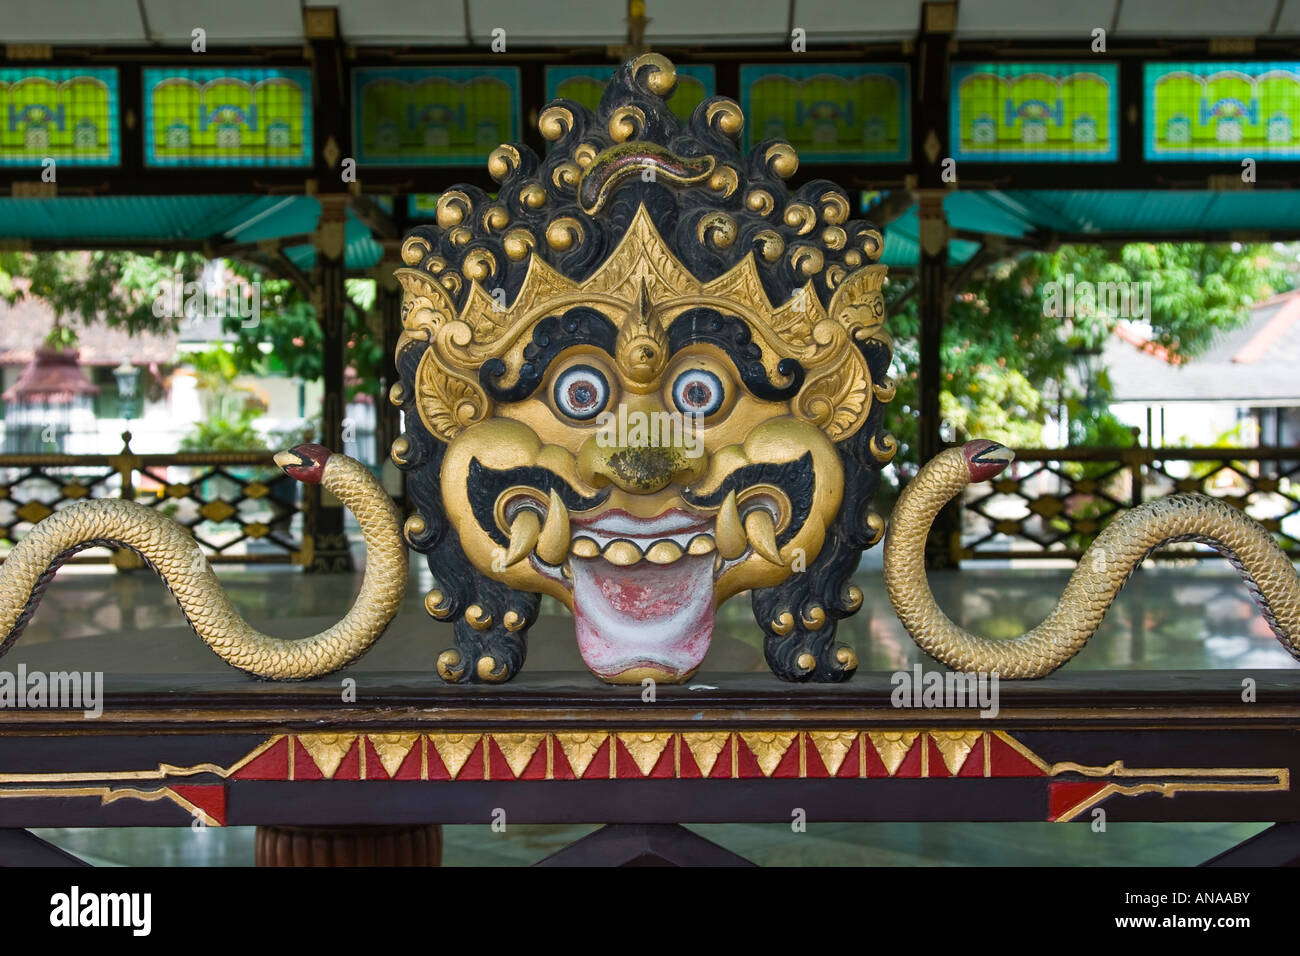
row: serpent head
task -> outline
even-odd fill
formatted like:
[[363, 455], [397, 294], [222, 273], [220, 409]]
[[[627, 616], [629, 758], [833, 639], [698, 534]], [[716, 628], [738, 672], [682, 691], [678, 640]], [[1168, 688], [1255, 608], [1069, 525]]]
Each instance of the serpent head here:
[[1014, 459], [1014, 452], [1002, 444], [986, 439], [971, 440], [961, 447], [970, 475], [971, 482], [975, 483], [991, 479], [1005, 469]]
[[296, 480], [311, 484], [319, 484], [322, 480], [326, 463], [332, 454], [331, 450], [319, 444], [307, 443], [276, 454], [273, 460], [285, 473]]

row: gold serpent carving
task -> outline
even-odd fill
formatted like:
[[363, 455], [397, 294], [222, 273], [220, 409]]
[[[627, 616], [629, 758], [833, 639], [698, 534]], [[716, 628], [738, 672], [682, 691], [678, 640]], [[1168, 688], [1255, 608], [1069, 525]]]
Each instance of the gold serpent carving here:
[[281, 680], [309, 679], [333, 672], [357, 659], [384, 632], [404, 598], [408, 568], [407, 553], [400, 533], [398, 509], [364, 465], [342, 454], [331, 454], [325, 461], [321, 484], [355, 514], [365, 537], [367, 560], [359, 595], [344, 618], [323, 632], [300, 639], [279, 639], [260, 633], [246, 623], [232, 604], [191, 532], [168, 517], [139, 503], [118, 499], [98, 499], [80, 502], [39, 521], [14, 547], [0, 570], [0, 655], [7, 651], [20, 636], [54, 570], [75, 550], [107, 543], [131, 548], [151, 565], [174, 595], [187, 620], [203, 641], [226, 662], [257, 677]]
[[1254, 593], [1266, 619], [1281, 644], [1295, 657], [1300, 657], [1300, 577], [1268, 531], [1230, 504], [1198, 494], [1176, 494], [1154, 499], [1115, 517], [1083, 555], [1057, 605], [1044, 622], [1014, 640], [993, 640], [964, 631], [943, 614], [930, 591], [924, 568], [924, 547], [929, 528], [940, 509], [975, 480], [989, 479], [1011, 461], [1011, 452], [991, 441], [974, 441], [961, 448], [949, 448], [927, 463], [905, 488], [895, 508], [884, 551], [884, 574], [889, 597], [906, 629], [921, 648], [946, 665], [962, 671], [996, 672], [1004, 679], [1041, 678], [1071, 659], [1088, 641], [1131, 572], [1150, 552], [1170, 542], [1195, 541], [1210, 544], [1226, 555]]

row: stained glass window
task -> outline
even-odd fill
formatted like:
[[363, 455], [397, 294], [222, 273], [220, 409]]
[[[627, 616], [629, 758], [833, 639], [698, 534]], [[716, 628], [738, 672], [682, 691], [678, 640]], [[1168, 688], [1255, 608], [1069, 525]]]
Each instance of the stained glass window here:
[[0, 166], [40, 166], [48, 159], [71, 165], [116, 165], [120, 162], [119, 139], [119, 99], [117, 70], [110, 68], [0, 68]]
[[146, 164], [156, 166], [310, 166], [312, 143], [310, 70], [303, 68], [257, 68], [189, 69], [144, 69]]
[[359, 68], [352, 71], [354, 107], [354, 136], [359, 164], [391, 166], [412, 165], [480, 165], [498, 145], [520, 139], [520, 75], [517, 67], [487, 68]]
[[1145, 156], [1148, 160], [1185, 161], [1300, 156], [1300, 62], [1200, 63], [1145, 64], [1144, 72], [1145, 98]]
[[822, 64], [802, 66], [776, 65], [743, 65], [740, 72], [741, 104], [746, 116], [744, 140], [747, 149], [757, 142], [771, 138], [787, 140], [798, 151], [801, 162], [904, 162], [910, 157], [909, 96], [909, 68], [902, 64]]
[[953, 65], [950, 110], [950, 143], [956, 160], [1011, 162], [1056, 162], [1115, 161], [1118, 157], [1118, 66], [1104, 63], [1022, 63], [968, 64]]

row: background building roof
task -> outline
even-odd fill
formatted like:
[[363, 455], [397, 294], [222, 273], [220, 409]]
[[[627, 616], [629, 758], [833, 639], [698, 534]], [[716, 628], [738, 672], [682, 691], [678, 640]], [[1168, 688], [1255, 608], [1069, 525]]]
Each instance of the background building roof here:
[[1289, 292], [1258, 304], [1252, 309], [1249, 322], [1241, 328], [1222, 335], [1205, 354], [1192, 360], [1175, 364], [1164, 350], [1128, 329], [1118, 328], [1103, 348], [1102, 365], [1107, 369], [1115, 401], [1157, 404], [1171, 402], [1215, 402], [1249, 406], [1300, 406], [1300, 292]]

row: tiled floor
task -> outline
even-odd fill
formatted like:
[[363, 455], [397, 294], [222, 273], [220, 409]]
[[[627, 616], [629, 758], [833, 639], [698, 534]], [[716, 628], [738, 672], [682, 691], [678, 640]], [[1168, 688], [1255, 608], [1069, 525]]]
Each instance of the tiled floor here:
[[[814, 824], [798, 835], [784, 824], [696, 826], [700, 834], [759, 863], [808, 865], [885, 864], [1193, 865], [1263, 829], [1263, 824], [1112, 824], [1104, 834], [1083, 826], [1040, 824]], [[1277, 644], [1245, 589], [1225, 563], [1145, 567], [1136, 574], [1091, 642], [1069, 667], [1078, 669], [1267, 668], [1300, 666]], [[162, 585], [146, 572], [123, 577], [103, 570], [68, 569], [51, 586], [35, 619], [3, 666], [71, 666], [114, 673], [220, 673], [227, 668], [195, 638]], [[1013, 636], [1045, 617], [1064, 587], [1069, 568], [1010, 568], [998, 566], [935, 574], [931, 580], [940, 604], [963, 626], [992, 636]], [[103, 864], [236, 865], [252, 863], [252, 830], [235, 827], [227, 830], [45, 830], [37, 832], [82, 857]], [[265, 631], [289, 637], [310, 633], [347, 611], [358, 581], [336, 576], [309, 576], [287, 569], [221, 571], [233, 600], [252, 623]], [[531, 863], [591, 831], [592, 827], [513, 826], [496, 834], [488, 826], [446, 827], [446, 865], [494, 865]], [[884, 595], [877, 555], [870, 555], [855, 579], [866, 594], [863, 611], [840, 626], [842, 636], [856, 646], [863, 670], [895, 671], [923, 658], [898, 623]], [[353, 672], [404, 670], [432, 675], [433, 659], [451, 643], [449, 627], [430, 620], [421, 601], [431, 581], [426, 570], [414, 570], [405, 605], [395, 624]], [[708, 680], [708, 672], [763, 672], [761, 638], [745, 601], [737, 598], [722, 608], [712, 650], [699, 679]], [[567, 612], [549, 598], [529, 640], [528, 669], [583, 672]]]

